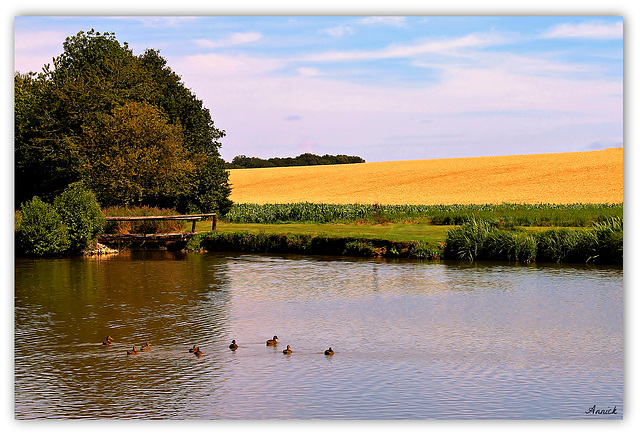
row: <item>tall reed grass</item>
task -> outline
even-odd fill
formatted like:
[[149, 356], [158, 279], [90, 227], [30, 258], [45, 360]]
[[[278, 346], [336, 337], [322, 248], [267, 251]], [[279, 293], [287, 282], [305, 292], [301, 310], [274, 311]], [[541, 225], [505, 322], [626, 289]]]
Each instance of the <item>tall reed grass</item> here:
[[467, 260], [493, 260], [506, 261], [576, 263], [623, 264], [623, 219], [615, 217], [594, 224], [589, 228], [554, 228], [537, 234], [515, 229], [501, 229], [490, 222], [478, 219], [471, 220], [448, 232], [444, 252], [444, 258]]

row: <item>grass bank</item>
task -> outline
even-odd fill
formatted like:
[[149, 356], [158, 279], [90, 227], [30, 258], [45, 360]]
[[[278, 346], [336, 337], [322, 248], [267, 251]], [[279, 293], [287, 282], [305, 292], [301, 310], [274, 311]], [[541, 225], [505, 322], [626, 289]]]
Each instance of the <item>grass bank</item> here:
[[331, 236], [324, 234], [315, 235], [307, 234], [292, 234], [240, 231], [232, 232], [216, 231], [198, 234], [187, 243], [187, 250], [201, 250], [213, 252], [227, 252], [283, 253], [290, 254], [325, 255], [339, 255], [369, 257], [400, 258], [412, 258], [430, 260], [436, 260], [441, 258], [442, 246], [426, 242], [414, 241], [406, 242], [372, 238], [342, 237]]
[[568, 263], [623, 264], [623, 223], [621, 218], [610, 218], [602, 222], [593, 224], [587, 228], [501, 227], [494, 222], [478, 219], [472, 219], [459, 226], [436, 226], [417, 223], [376, 225], [302, 224], [237, 224], [221, 222], [216, 232], [206, 232], [199, 234], [190, 241], [187, 249], [193, 250], [326, 255], [347, 255], [367, 257], [410, 258], [431, 260], [448, 259], [472, 261], [481, 260], [516, 262], [549, 262]]

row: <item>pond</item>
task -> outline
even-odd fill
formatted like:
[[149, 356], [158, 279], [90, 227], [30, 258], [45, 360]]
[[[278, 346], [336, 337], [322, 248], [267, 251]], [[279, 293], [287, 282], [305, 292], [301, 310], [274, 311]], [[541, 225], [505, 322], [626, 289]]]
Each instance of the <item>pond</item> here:
[[[549, 265], [526, 265], [370, 260], [347, 258], [139, 251], [101, 258], [15, 259], [15, 418], [20, 419], [553, 419], [621, 419], [623, 413], [623, 268]], [[150, 350], [127, 356], [127, 349], [149, 342]], [[196, 344], [204, 352], [199, 358], [187, 350]], [[279, 345], [266, 347], [266, 340], [277, 334]], [[107, 335], [114, 337], [111, 346], [101, 345]], [[240, 348], [232, 352], [227, 346], [235, 339]], [[281, 352], [289, 344], [294, 352], [288, 355]], [[330, 346], [335, 355], [323, 355]]]

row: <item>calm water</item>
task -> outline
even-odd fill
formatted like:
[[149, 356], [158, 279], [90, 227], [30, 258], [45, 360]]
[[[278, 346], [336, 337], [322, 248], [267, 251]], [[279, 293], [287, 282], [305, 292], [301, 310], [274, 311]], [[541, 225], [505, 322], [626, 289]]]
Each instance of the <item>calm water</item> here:
[[[622, 418], [623, 404], [623, 274], [619, 268], [450, 264], [281, 256], [133, 252], [106, 259], [15, 260], [15, 415], [17, 419], [52, 418], [179, 419], [482, 419], [511, 418], [542, 419]], [[125, 350], [148, 341], [153, 350], [128, 357]], [[594, 404], [598, 410], [616, 409], [616, 415], [585, 414]], [[265, 347], [265, 340], [276, 334], [281, 339], [277, 348]], [[196, 343], [205, 352], [199, 359], [186, 351]], [[115, 338], [112, 347], [100, 345], [107, 334]], [[233, 338], [241, 346], [235, 353], [226, 348]], [[294, 351], [290, 356], [281, 353], [288, 343]], [[336, 351], [334, 356], [322, 355], [330, 345]]]

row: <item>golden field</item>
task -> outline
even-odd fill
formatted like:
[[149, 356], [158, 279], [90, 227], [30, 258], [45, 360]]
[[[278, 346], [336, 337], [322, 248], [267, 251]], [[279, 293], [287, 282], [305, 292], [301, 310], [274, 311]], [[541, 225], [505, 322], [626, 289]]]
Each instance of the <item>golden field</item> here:
[[231, 198], [235, 203], [288, 203], [303, 202], [341, 204], [357, 203], [366, 204], [458, 204], [513, 203], [623, 203], [623, 148], [612, 148], [601, 151], [488, 157], [376, 162], [359, 164], [230, 170]]

